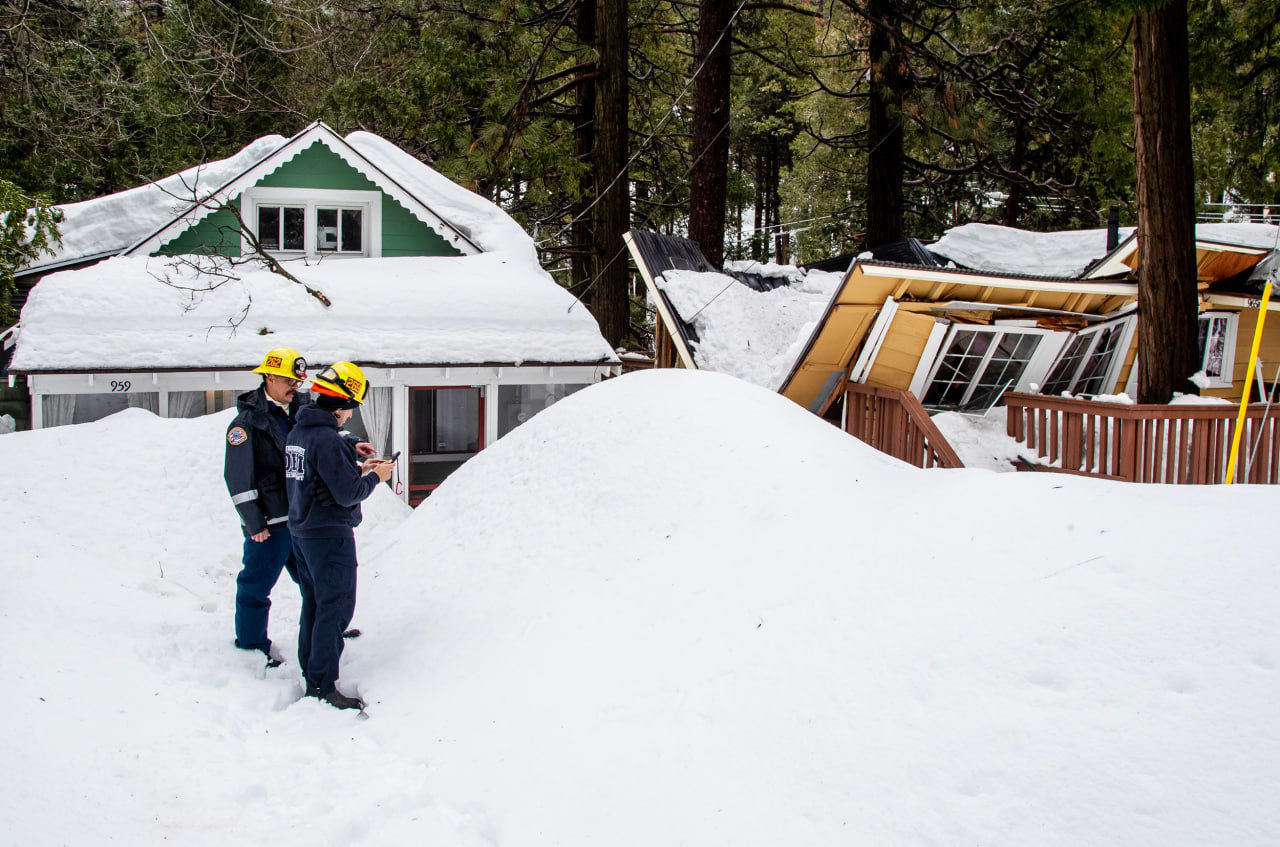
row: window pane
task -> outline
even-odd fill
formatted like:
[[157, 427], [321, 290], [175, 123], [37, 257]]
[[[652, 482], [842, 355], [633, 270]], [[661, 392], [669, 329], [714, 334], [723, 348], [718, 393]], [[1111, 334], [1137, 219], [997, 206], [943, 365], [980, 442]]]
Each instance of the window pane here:
[[317, 209], [317, 251], [336, 251], [338, 247], [338, 209]]
[[1041, 336], [1035, 334], [1006, 332], [1002, 335], [965, 408], [988, 408], [1004, 393], [1016, 387], [1041, 340]]
[[263, 250], [280, 250], [280, 207], [274, 206], [258, 206], [258, 214], [257, 237]]
[[1105, 388], [1104, 381], [1118, 345], [1121, 325], [1115, 324], [1101, 331], [1099, 340], [1082, 369], [1075, 391], [1084, 394], [1098, 394]]
[[551, 384], [547, 385], [504, 385], [499, 387], [498, 438], [502, 437], [543, 409], [548, 407], [559, 400], [585, 387], [579, 384]]
[[943, 358], [933, 379], [925, 392], [924, 405], [937, 407], [956, 406], [962, 402], [964, 395], [974, 378], [994, 335], [994, 331], [961, 330], [956, 333]]
[[1064, 391], [1069, 391], [1078, 366], [1085, 353], [1092, 338], [1092, 334], [1084, 333], [1078, 333], [1067, 345], [1048, 375], [1040, 391], [1046, 395], [1057, 395]]
[[471, 389], [441, 390], [436, 392], [435, 437], [434, 452], [441, 453], [477, 452], [479, 443], [479, 391]]
[[346, 252], [362, 252], [362, 211], [358, 209], [342, 209], [341, 214], [341, 251]]
[[1216, 317], [1202, 317], [1199, 321], [1199, 347], [1203, 369], [1208, 377], [1222, 379], [1228, 322], [1226, 318]]
[[283, 211], [283, 231], [284, 250], [293, 251], [303, 251], [305, 247], [305, 207], [285, 207]]

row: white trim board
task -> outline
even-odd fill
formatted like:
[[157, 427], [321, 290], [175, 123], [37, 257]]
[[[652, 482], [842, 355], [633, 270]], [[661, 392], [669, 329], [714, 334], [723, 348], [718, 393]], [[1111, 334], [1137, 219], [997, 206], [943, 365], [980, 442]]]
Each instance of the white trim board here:
[[[951, 270], [879, 265], [872, 263], [857, 262], [854, 267], [861, 268], [864, 276], [894, 279], [904, 279], [961, 284], [966, 283], [986, 287], [1108, 295], [1117, 296], [1137, 295], [1137, 285], [1132, 283], [1031, 279], [994, 275], [983, 275]], [[849, 284], [847, 279], [838, 290], [842, 290]]]

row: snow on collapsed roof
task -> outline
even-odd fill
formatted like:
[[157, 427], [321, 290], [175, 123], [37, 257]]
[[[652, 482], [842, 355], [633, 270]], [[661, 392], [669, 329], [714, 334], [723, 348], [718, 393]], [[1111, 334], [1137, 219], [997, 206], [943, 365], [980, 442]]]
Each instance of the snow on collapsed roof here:
[[[466, 257], [419, 257], [330, 260], [309, 266], [291, 261], [288, 270], [332, 299], [328, 309], [293, 282], [256, 264], [235, 269], [240, 279], [196, 295], [165, 284], [161, 280], [167, 273], [176, 284], [207, 288], [209, 275], [197, 280], [193, 269], [169, 257], [115, 257], [89, 268], [50, 274], [35, 286], [22, 313], [16, 351], [10, 368], [18, 371], [199, 368], [239, 368], [257, 363], [265, 346], [295, 346], [313, 361], [351, 360], [383, 364], [443, 364], [618, 361], [587, 310], [540, 268], [522, 259], [495, 252]], [[229, 328], [248, 305], [247, 317], [234, 335]]]
[[[1075, 279], [1081, 277], [1090, 263], [1106, 254], [1107, 230], [1103, 229], [1051, 232], [1036, 232], [992, 224], [971, 223], [949, 229], [936, 243], [926, 245], [929, 250], [966, 268], [1003, 273], [1031, 274]], [[1133, 232], [1133, 228], [1121, 228], [1121, 240]]]
[[[62, 245], [26, 267], [31, 270], [122, 251], [148, 236], [191, 207], [193, 194], [205, 199], [289, 141], [280, 135], [267, 135], [252, 142], [228, 158], [201, 164], [145, 185], [90, 200], [57, 206], [65, 217], [59, 227]], [[484, 250], [537, 257], [531, 237], [497, 205], [454, 182], [390, 142], [372, 133], [357, 130], [343, 140], [384, 173], [465, 234]]]
[[27, 266], [26, 271], [121, 251], [163, 226], [192, 205], [193, 192], [203, 199], [283, 144], [287, 139], [279, 135], [267, 135], [252, 142], [228, 158], [208, 162], [141, 186], [90, 200], [57, 206], [64, 216], [59, 228], [62, 243]]
[[[656, 281], [682, 320], [692, 325], [700, 340], [690, 343], [698, 368], [728, 374], [771, 390], [777, 390], [843, 278], [843, 274], [818, 271], [804, 271], [793, 266], [770, 266], [770, 275], [790, 278], [791, 284], [759, 292], [725, 274], [676, 270], [667, 271]], [[759, 265], [735, 269], [761, 273]]]
[[[1088, 265], [1106, 255], [1106, 229], [1036, 232], [992, 224], [971, 223], [949, 229], [936, 243], [926, 245], [929, 250], [964, 267], [985, 271], [1052, 276], [1074, 279], [1081, 277]], [[1200, 223], [1195, 226], [1197, 239], [1242, 247], [1275, 249], [1280, 227], [1268, 224], [1242, 223]], [[1121, 244], [1137, 230], [1133, 226], [1119, 229]]]

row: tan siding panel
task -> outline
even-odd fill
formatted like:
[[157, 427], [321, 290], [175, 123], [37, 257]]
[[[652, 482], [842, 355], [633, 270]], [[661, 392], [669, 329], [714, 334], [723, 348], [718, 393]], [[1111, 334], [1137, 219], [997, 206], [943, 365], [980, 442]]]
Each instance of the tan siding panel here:
[[867, 377], [867, 384], [904, 389], [908, 389], [920, 359], [936, 321], [931, 316], [900, 310], [895, 315], [879, 352]]

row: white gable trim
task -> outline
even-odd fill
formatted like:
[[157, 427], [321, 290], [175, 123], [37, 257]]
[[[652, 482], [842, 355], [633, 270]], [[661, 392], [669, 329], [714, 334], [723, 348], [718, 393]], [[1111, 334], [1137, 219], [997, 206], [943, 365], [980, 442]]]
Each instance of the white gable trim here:
[[206, 202], [194, 204], [160, 229], [123, 251], [122, 255], [146, 255], [154, 252], [189, 228], [196, 225], [213, 211], [210, 205], [226, 202], [250, 188], [319, 140], [347, 164], [372, 182], [465, 255], [474, 255], [484, 251], [474, 242], [379, 168], [326, 125], [317, 121], [290, 139], [275, 151], [211, 194]]

